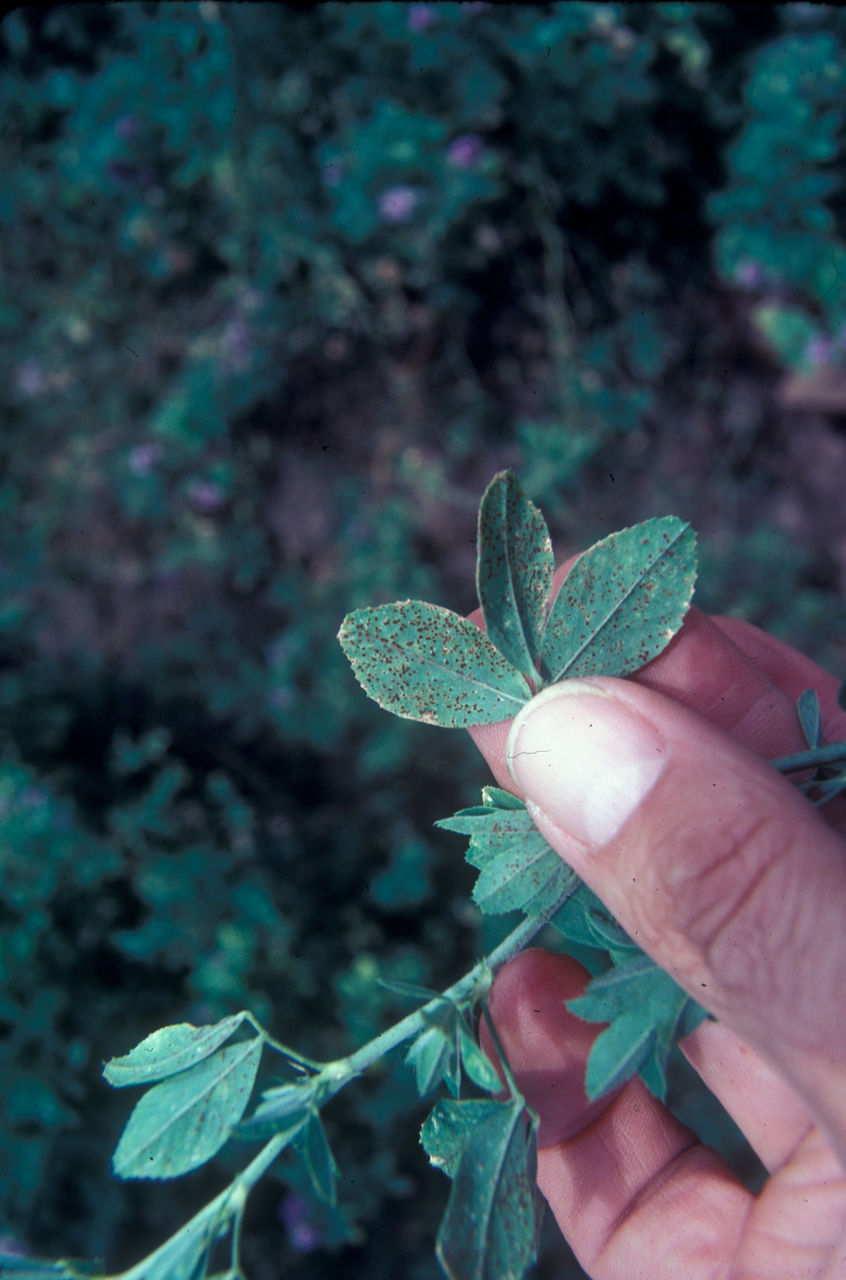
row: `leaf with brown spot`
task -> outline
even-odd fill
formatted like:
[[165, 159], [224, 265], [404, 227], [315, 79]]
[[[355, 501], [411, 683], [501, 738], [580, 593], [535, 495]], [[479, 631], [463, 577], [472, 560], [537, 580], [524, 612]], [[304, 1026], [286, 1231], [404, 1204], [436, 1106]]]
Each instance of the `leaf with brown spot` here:
[[659, 655], [680, 628], [692, 597], [696, 574], [696, 535], [689, 525], [673, 515], [650, 520], [606, 537], [583, 554], [569, 573], [549, 611], [542, 649], [542, 674], [550, 682], [577, 676], [599, 675], [626, 676]]
[[419, 601], [406, 601], [358, 610], [347, 615], [337, 636], [359, 682], [370, 697], [396, 715], [446, 727], [466, 727], [497, 722], [516, 715], [532, 694], [526, 681], [472, 622], [449, 610]]
[[551, 591], [554, 563], [548, 528], [541, 512], [527, 497], [514, 473], [510, 470], [499, 473], [487, 488], [479, 508], [478, 523], [477, 591], [487, 635], [505, 657], [531, 681], [538, 683], [536, 663], [540, 653], [547, 601]]

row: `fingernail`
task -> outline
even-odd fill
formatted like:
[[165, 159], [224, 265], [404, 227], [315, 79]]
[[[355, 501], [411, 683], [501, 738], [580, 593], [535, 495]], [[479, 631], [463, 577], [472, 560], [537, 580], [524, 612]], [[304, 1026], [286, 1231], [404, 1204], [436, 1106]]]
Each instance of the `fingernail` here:
[[517, 716], [509, 734], [506, 757], [510, 772], [525, 798], [568, 835], [592, 847], [600, 847], [612, 839], [645, 798], [658, 779], [666, 759], [666, 741], [658, 729], [608, 691], [584, 681], [572, 680], [551, 686], [534, 698]]

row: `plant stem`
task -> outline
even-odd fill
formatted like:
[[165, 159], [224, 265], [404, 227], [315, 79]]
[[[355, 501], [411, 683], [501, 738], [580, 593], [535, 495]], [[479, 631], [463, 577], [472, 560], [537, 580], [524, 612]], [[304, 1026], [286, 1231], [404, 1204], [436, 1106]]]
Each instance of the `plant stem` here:
[[[547, 913], [525, 918], [494, 950], [447, 990], [380, 1034], [347, 1057], [322, 1065], [320, 1073], [326, 1083], [325, 1102], [352, 1080], [399, 1045], [426, 1029], [426, 1016], [436, 1012], [445, 999], [460, 1005], [478, 996], [482, 987], [487, 989], [496, 970], [526, 946], [542, 929], [574, 891], [571, 885]], [[237, 1264], [237, 1237], [240, 1233], [240, 1220], [249, 1192], [291, 1140], [290, 1129], [273, 1136], [246, 1167], [229, 1185], [156, 1250], [135, 1266], [110, 1280], [147, 1280], [157, 1262], [176, 1261], [183, 1249], [188, 1254], [198, 1239], [204, 1239], [209, 1249], [220, 1236], [234, 1217], [236, 1228], [233, 1244], [233, 1266]], [[309, 1063], [308, 1059], [284, 1049], [296, 1062]], [[270, 1039], [250, 1016], [250, 1021], [261, 1034]]]
[[208, 1249], [220, 1238], [230, 1219], [241, 1215], [250, 1190], [263, 1175], [290, 1140], [290, 1134], [286, 1132], [272, 1137], [241, 1173], [235, 1176], [230, 1184], [157, 1249], [133, 1267], [110, 1280], [145, 1280], [154, 1273], [156, 1262], [179, 1264], [181, 1238], [186, 1254], [196, 1247], [194, 1241], [206, 1239]]
[[493, 973], [521, 950], [538, 934], [573, 891], [571, 886], [550, 911], [541, 916], [528, 916], [486, 957], [458, 981], [439, 996], [384, 1031], [350, 1055], [330, 1065], [336, 1069], [337, 1075], [330, 1088], [329, 1096], [333, 1096], [354, 1076], [358, 1075], [399, 1045], [412, 1038], [427, 1027], [427, 1017], [436, 1013], [445, 999], [460, 1005], [478, 994], [481, 984], [488, 986]]

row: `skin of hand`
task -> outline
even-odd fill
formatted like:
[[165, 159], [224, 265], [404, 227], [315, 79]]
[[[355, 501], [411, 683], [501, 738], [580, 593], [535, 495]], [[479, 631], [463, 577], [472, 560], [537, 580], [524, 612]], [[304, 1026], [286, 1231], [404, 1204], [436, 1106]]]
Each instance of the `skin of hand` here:
[[[582, 1084], [591, 1043], [602, 1028], [569, 1014], [564, 1002], [582, 993], [589, 976], [574, 959], [534, 949], [525, 951], [500, 970], [491, 990], [490, 1011], [519, 1088], [539, 1117], [538, 1185], [585, 1271], [596, 1280], [845, 1280], [846, 1272], [846, 812], [842, 797], [817, 810], [765, 761], [805, 748], [794, 702], [805, 688], [819, 694], [824, 741], [846, 740], [846, 715], [837, 705], [838, 681], [805, 657], [745, 622], [706, 615], [693, 607], [682, 629], [661, 655], [630, 679], [578, 678], [542, 691], [515, 720], [470, 730], [500, 785], [523, 797], [545, 838], [602, 899], [634, 940], [718, 1019], [704, 1023], [681, 1045], [689, 1061], [741, 1128], [769, 1172], [758, 1197], [746, 1190], [718, 1156], [676, 1120], [636, 1077], [610, 1096], [589, 1103]], [[482, 1045], [497, 1060], [483, 1027]], [[555, 575], [562, 581], [573, 560]]]

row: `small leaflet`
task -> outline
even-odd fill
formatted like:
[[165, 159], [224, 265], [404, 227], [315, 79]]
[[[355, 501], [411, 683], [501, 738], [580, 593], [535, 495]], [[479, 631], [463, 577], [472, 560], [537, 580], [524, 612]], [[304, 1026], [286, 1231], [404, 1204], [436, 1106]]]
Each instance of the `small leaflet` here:
[[251, 1116], [239, 1123], [233, 1133], [233, 1137], [246, 1140], [263, 1140], [283, 1132], [289, 1133], [290, 1141], [307, 1122], [317, 1085], [316, 1077], [299, 1082], [275, 1087], [264, 1092], [261, 1101]]
[[626, 676], [656, 657], [680, 628], [692, 597], [696, 574], [696, 536], [690, 526], [673, 515], [650, 520], [602, 539], [578, 559], [551, 605], [544, 636], [541, 663], [543, 676], [550, 682], [581, 675]]
[[820, 745], [821, 725], [821, 719], [818, 695], [814, 689], [807, 689], [799, 697], [797, 701], [797, 710], [800, 722], [809, 749], [815, 749]]
[[628, 953], [609, 971], [592, 979], [584, 995], [567, 1002], [567, 1009], [587, 1021], [611, 1023], [593, 1043], [586, 1070], [586, 1091], [593, 1100], [616, 1087], [640, 1070], [649, 1086], [661, 1100], [666, 1096], [666, 1073], [670, 1054], [677, 1039], [690, 1033], [708, 1014], [643, 952]]
[[405, 1057], [405, 1063], [414, 1069], [418, 1095], [423, 1098], [444, 1080], [453, 1096], [457, 1096], [459, 1089], [458, 1051], [455, 1022], [457, 1015], [455, 1010], [450, 1020], [452, 1025], [432, 1025], [421, 1032], [414, 1040]]
[[477, 592], [488, 637], [510, 663], [535, 684], [538, 680], [537, 663], [540, 653], [546, 606], [551, 590], [554, 564], [550, 536], [543, 515], [525, 494], [516, 475], [510, 469], [495, 476], [482, 498], [478, 516]]
[[158, 1029], [146, 1037], [129, 1054], [110, 1060], [104, 1067], [103, 1074], [108, 1083], [114, 1087], [123, 1087], [140, 1084], [148, 1084], [191, 1068], [210, 1055], [233, 1034], [244, 1021], [246, 1014], [242, 1012], [225, 1018], [216, 1024], [197, 1027], [187, 1023], [177, 1024]]
[[473, 623], [448, 609], [418, 601], [408, 601], [357, 610], [347, 615], [337, 636], [357, 678], [366, 693], [389, 712], [430, 724], [457, 728], [492, 723], [514, 716], [532, 696], [527, 682]]
[[313, 1189], [318, 1198], [327, 1205], [334, 1205], [337, 1200], [337, 1166], [329, 1146], [324, 1126], [318, 1112], [313, 1110], [303, 1132], [298, 1139]]
[[500, 1093], [504, 1086], [494, 1066], [472, 1034], [464, 1019], [459, 1019], [458, 1028], [458, 1039], [460, 1050], [462, 1067], [465, 1073], [479, 1089], [489, 1093]]
[[437, 1254], [448, 1280], [521, 1280], [536, 1259], [536, 1121], [526, 1115], [521, 1097], [502, 1102], [483, 1100], [456, 1101], [450, 1098], [437, 1103], [421, 1129], [421, 1142], [431, 1162], [442, 1169], [453, 1180], [448, 1204], [438, 1233]]
[[197, 1065], [155, 1085], [142, 1096], [129, 1117], [112, 1161], [115, 1174], [122, 1178], [170, 1178], [179, 1176], [211, 1159], [227, 1140], [246, 1108], [254, 1084], [264, 1040], [257, 1037], [222, 1049]]

